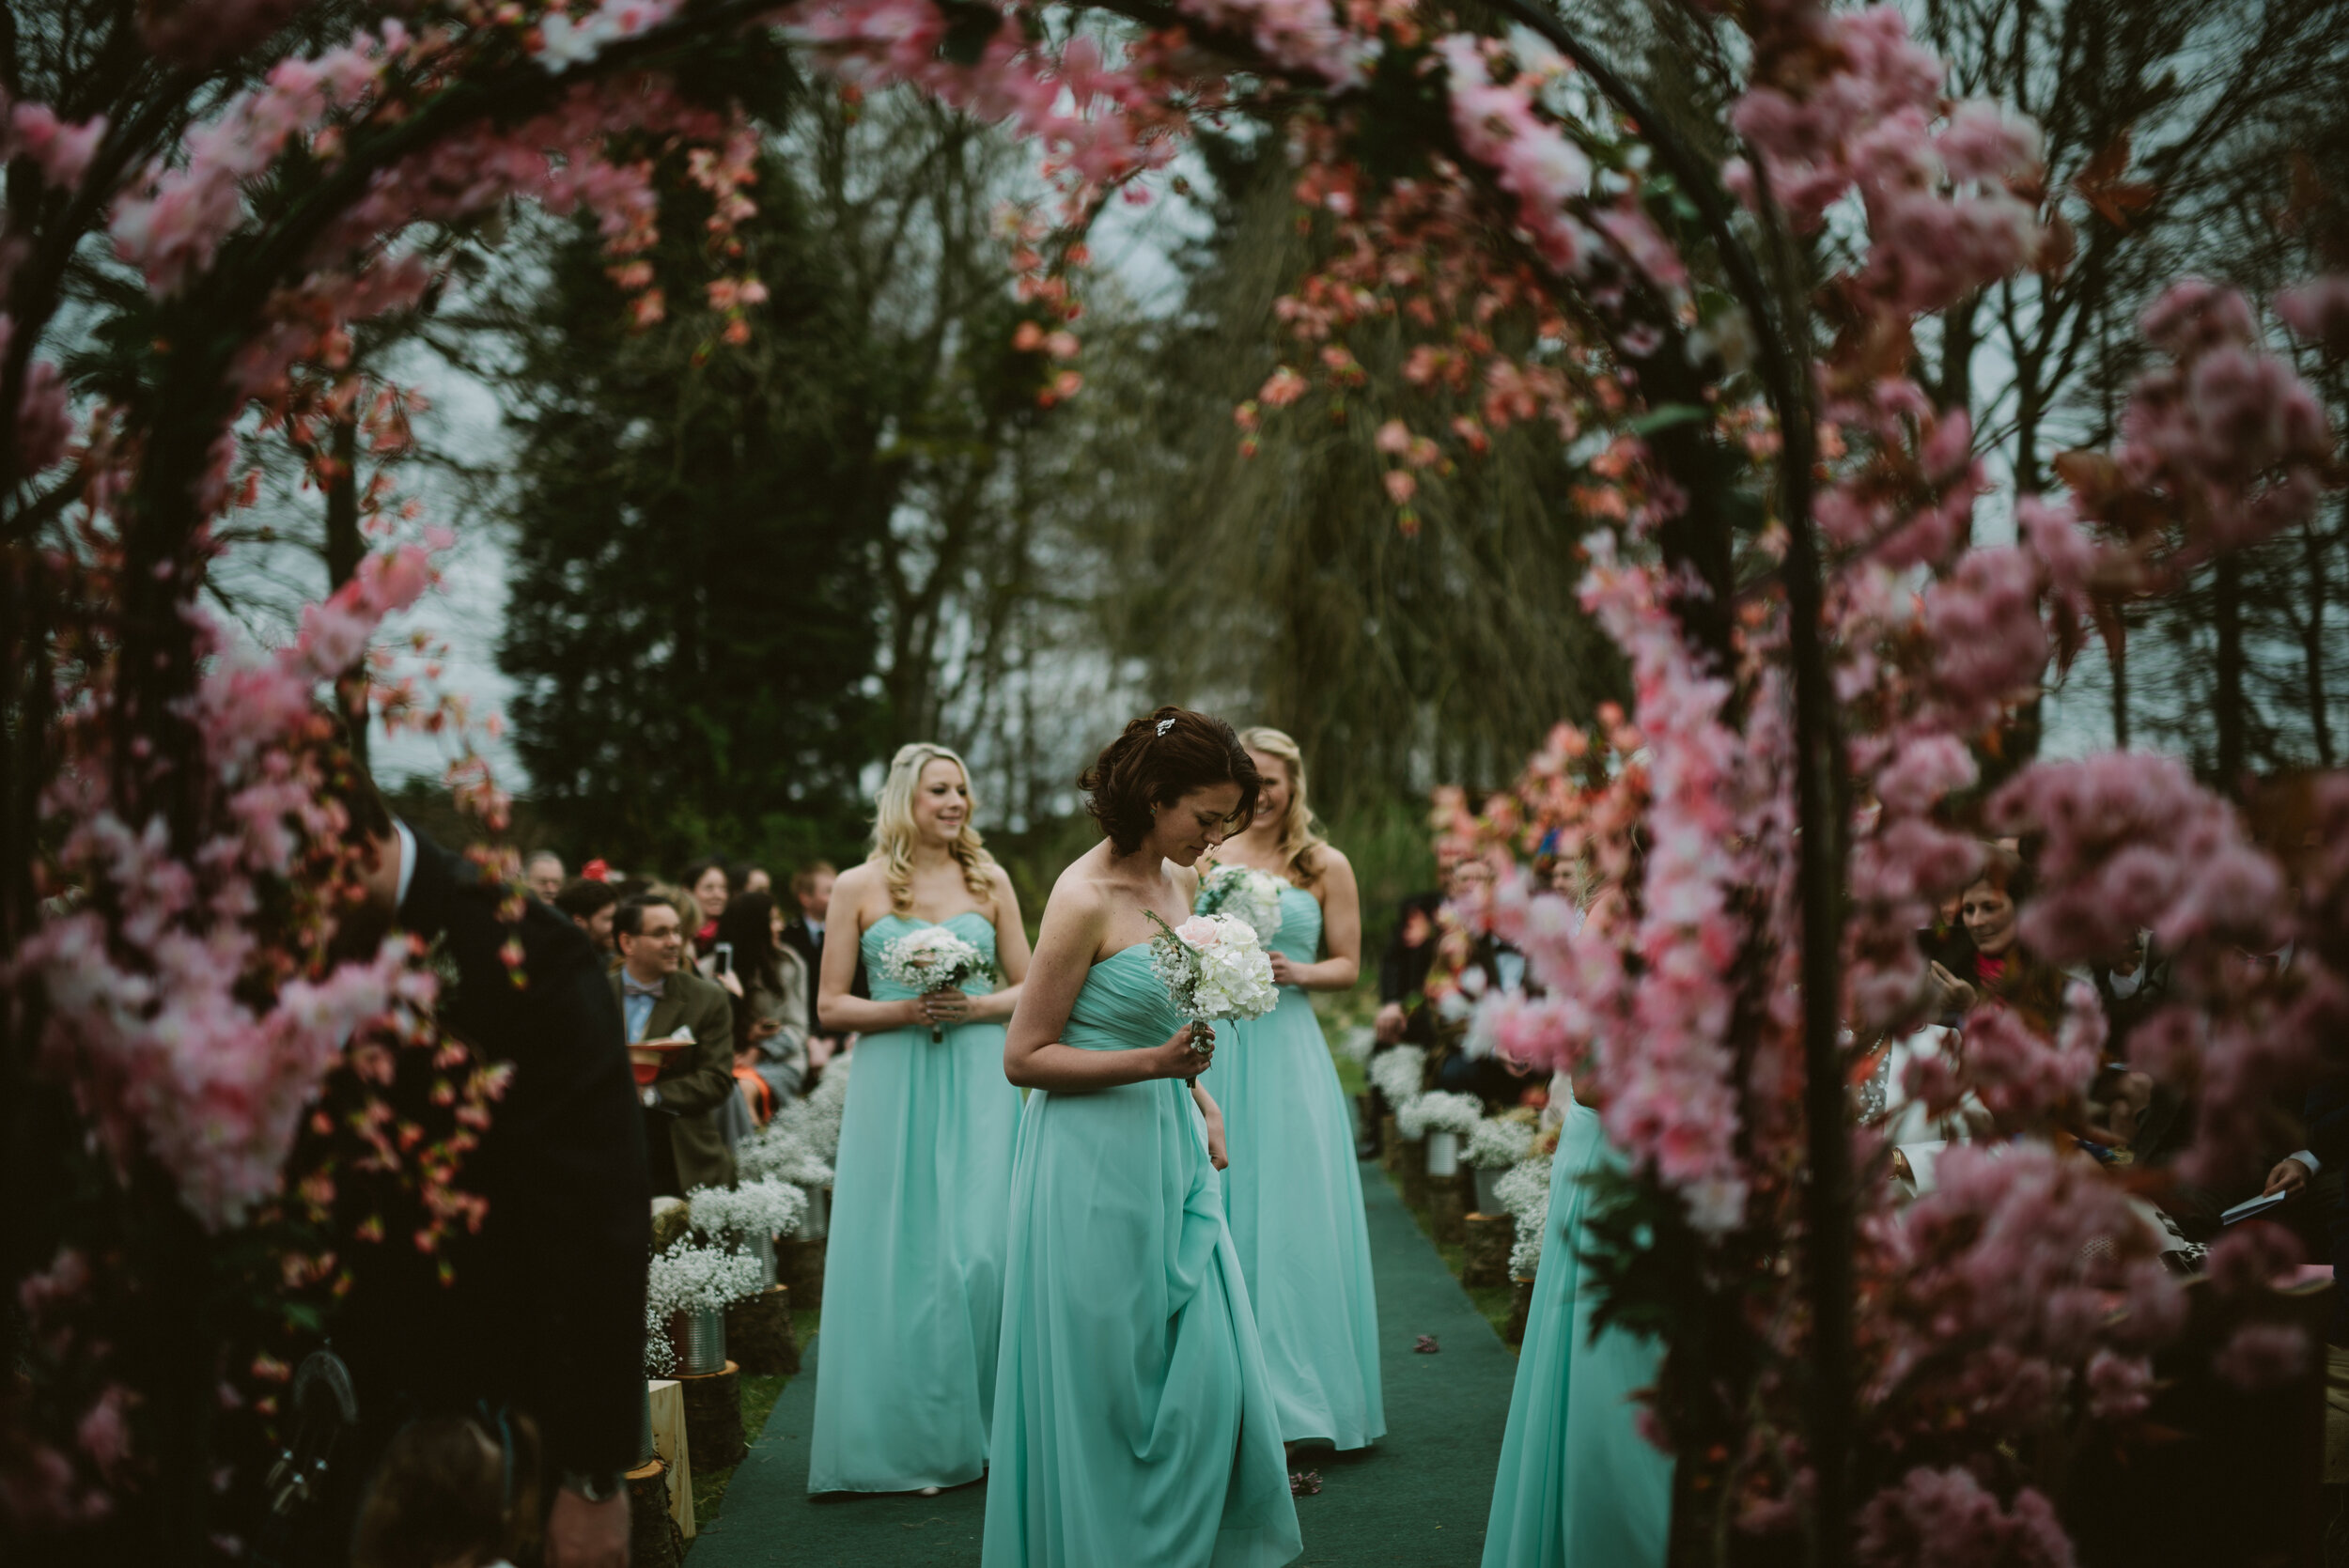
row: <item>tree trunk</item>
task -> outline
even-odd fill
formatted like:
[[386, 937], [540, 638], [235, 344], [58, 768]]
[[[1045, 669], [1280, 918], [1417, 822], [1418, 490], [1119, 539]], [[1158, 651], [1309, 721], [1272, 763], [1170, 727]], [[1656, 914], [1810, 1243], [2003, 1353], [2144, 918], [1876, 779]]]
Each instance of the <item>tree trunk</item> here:
[[[2327, 601], [2325, 552], [2321, 536], [2313, 523], [2303, 523], [2301, 531], [2309, 596], [2308, 617], [2302, 633], [2305, 693], [2313, 745], [2320, 767], [2330, 769], [2335, 760], [2327, 710], [2328, 701], [2325, 666], [2325, 639]], [[2343, 502], [2344, 516], [2349, 516], [2349, 502]]]
[[2216, 772], [2218, 787], [2230, 796], [2240, 799], [2246, 758], [2244, 700], [2244, 659], [2241, 618], [2241, 564], [2232, 554], [2220, 556], [2215, 567], [2214, 617], [2217, 643], [2214, 700], [2217, 735]]
[[[331, 594], [353, 579], [366, 551], [361, 528], [356, 478], [357, 425], [355, 417], [334, 423], [331, 445], [332, 468], [327, 481], [323, 555]], [[335, 680], [336, 699], [345, 716], [348, 742], [356, 765], [363, 770], [368, 767], [368, 705], [365, 656]]]

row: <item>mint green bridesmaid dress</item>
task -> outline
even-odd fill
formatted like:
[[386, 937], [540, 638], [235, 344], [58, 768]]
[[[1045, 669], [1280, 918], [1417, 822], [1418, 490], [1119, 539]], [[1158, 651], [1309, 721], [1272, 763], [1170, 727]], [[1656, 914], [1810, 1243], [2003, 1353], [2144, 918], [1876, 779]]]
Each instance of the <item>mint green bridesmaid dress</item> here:
[[1547, 1227], [1489, 1514], [1481, 1568], [1662, 1568], [1669, 1545], [1673, 1462], [1638, 1434], [1633, 1395], [1655, 1379], [1661, 1348], [1653, 1339], [1612, 1328], [1592, 1340], [1593, 1299], [1579, 1287], [1587, 1276], [1582, 1219], [1592, 1194], [1582, 1176], [1621, 1159], [1606, 1141], [1598, 1112], [1569, 1099], [1554, 1166]]
[[[1308, 993], [1289, 986], [1273, 1010], [1258, 1019], [1216, 1024], [1221, 1045], [1204, 1082], [1224, 1112], [1229, 1163], [1223, 1176], [1229, 1229], [1250, 1293], [1284, 1441], [1324, 1439], [1341, 1451], [1363, 1448], [1385, 1434], [1377, 1311], [1363, 1203], [1349, 1112]], [[1281, 892], [1282, 925], [1269, 945], [1299, 963], [1320, 958], [1324, 911], [1316, 897], [1300, 888], [1284, 883]]]
[[[1270, 1389], [1200, 1117], [1183, 1082], [1161, 1079], [1089, 1093], [1031, 1092], [1024, 1110], [1013, 1175], [1009, 1250], [983, 1552], [983, 1568], [1275, 1568], [1301, 1552]], [[1082, 1049], [1156, 1047], [1181, 1026], [1140, 944], [1093, 966], [1061, 1039]]]
[[[966, 1483], [984, 1473], [993, 1408], [1010, 1179], [1021, 1102], [1003, 1072], [1003, 1026], [987, 1021], [951, 1027], [934, 1043], [926, 1024], [864, 1035], [857, 1043], [837, 1155], [826, 1263], [809, 1491], [894, 1492]], [[879, 979], [879, 957], [888, 940], [926, 924], [892, 914], [867, 927], [861, 943], [877, 1001], [912, 995]], [[984, 914], [967, 910], [943, 924], [992, 957], [995, 931]]]

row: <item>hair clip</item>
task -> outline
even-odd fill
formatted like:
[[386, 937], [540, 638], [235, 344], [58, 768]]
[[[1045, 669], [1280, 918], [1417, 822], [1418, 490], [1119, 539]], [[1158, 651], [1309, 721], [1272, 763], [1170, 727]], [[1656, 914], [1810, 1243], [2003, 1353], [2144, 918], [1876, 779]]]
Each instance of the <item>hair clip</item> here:
[[1157, 737], [1163, 737], [1175, 722], [1175, 718], [1171, 716], [1159, 722], [1156, 727]]

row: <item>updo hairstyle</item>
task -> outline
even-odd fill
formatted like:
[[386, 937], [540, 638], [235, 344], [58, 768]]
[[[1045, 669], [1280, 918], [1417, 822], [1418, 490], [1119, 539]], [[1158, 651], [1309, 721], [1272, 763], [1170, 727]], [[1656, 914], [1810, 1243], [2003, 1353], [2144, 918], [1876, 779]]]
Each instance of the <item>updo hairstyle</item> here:
[[1119, 854], [1134, 854], [1152, 830], [1156, 808], [1173, 804], [1190, 793], [1227, 783], [1239, 785], [1241, 797], [1231, 821], [1244, 823], [1252, 818], [1261, 780], [1232, 725], [1221, 719], [1168, 705], [1129, 722], [1076, 782], [1087, 796], [1087, 808]]

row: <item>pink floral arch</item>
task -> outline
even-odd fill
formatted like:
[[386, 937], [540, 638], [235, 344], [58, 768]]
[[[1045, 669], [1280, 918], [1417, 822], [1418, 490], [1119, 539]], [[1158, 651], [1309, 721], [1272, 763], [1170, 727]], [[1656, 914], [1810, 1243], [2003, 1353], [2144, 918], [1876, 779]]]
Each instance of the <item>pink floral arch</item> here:
[[[1378, 432], [1399, 528], [1420, 490], [1517, 422], [1608, 438], [1572, 504], [1613, 521], [1593, 549], [1584, 598], [1630, 659], [1637, 700], [1591, 734], [1562, 728], [1514, 792], [1446, 825], [1502, 872], [1483, 919], [1523, 947], [1549, 999], [1494, 1009], [1510, 1050], [1578, 1072], [1635, 1166], [1616, 1210], [1632, 1247], [1610, 1289], [1667, 1335], [1654, 1428], [1683, 1455], [1683, 1533], [1763, 1544], [1806, 1527], [1822, 1560], [1906, 1561], [1952, 1530], [2019, 1561], [2069, 1560], [2057, 1511], [2017, 1456], [2041, 1433], [2135, 1421], [2181, 1308], [2114, 1181], [2063, 1147], [2103, 1026], [2080, 992], [2045, 1027], [1985, 1017], [1962, 1059], [1909, 1085], [1935, 1105], [1976, 1094], [2019, 1140], [2002, 1154], [1952, 1152], [1935, 1194], [1896, 1207], [1880, 1147], [1845, 1112], [1854, 1055], [1921, 1011], [1914, 933], [1993, 831], [2031, 836], [2042, 874], [2027, 933], [2057, 963], [2152, 929], [2178, 965], [2146, 1068], [2198, 1097], [2200, 1172], [2241, 1165], [2260, 1105], [2314, 1074], [2349, 1017], [2349, 784], [2316, 780], [2293, 864], [2254, 845], [2237, 808], [2156, 756], [2033, 764], [1977, 799], [1983, 741], [2112, 611], [2303, 515], [2340, 476], [2326, 420], [2292, 358], [2349, 350], [2349, 280], [2323, 277], [2270, 303], [2182, 281], [2142, 320], [2160, 366], [2135, 384], [2121, 445], [2067, 459], [2068, 494], [2016, 497], [2015, 544], [1974, 542], [1986, 479], [1964, 410], [1936, 408], [1910, 371], [1912, 328], [1966, 293], [2067, 256], [2032, 124], [1995, 103], [1955, 102], [1895, 11], [1777, 0], [1706, 18], [1747, 63], [1713, 163], [1556, 10], [1503, 0], [1482, 29], [1402, 0], [1205, 0], [1045, 9], [967, 0], [445, 2], [328, 23], [293, 0], [185, 0], [141, 12], [142, 70], [98, 102], [8, 105], [0, 405], [18, 411], [5, 464], [11, 715], [5, 758], [8, 1092], [63, 1094], [117, 1182], [92, 1234], [6, 1237], [27, 1312], [79, 1370], [48, 1400], [0, 1402], [0, 1502], [20, 1526], [59, 1529], [150, 1504], [173, 1556], [203, 1541], [214, 1505], [150, 1477], [208, 1457], [212, 1380], [156, 1374], [208, 1350], [192, 1329], [111, 1369], [73, 1339], [116, 1292], [204, 1280], [256, 1236], [292, 1279], [332, 1280], [335, 1174], [300, 1154], [323, 1093], [363, 1107], [400, 1049], [445, 1052], [423, 1018], [433, 983], [406, 947], [338, 959], [328, 938], [355, 877], [321, 693], [360, 689], [400, 722], [460, 723], [398, 681], [353, 678], [382, 619], [429, 590], [442, 533], [398, 531], [275, 654], [238, 653], [199, 608], [218, 521], [241, 503], [238, 429], [350, 407], [350, 330], [431, 286], [416, 236], [525, 200], [594, 214], [638, 318], [692, 310], [734, 342], [780, 280], [744, 276], [736, 256], [754, 138], [724, 85], [794, 55], [858, 86], [909, 85], [1034, 142], [1061, 205], [1030, 225], [1019, 285], [1037, 311], [1021, 349], [1075, 359], [1077, 241], [1103, 203], [1164, 170], [1194, 126], [1245, 117], [1279, 131], [1335, 242], [1282, 304], [1285, 365], [1237, 415], [1238, 441], [1280, 440], [1282, 411], [1314, 383], [1360, 380], [1350, 330], [1400, 319], [1421, 417]], [[366, 1145], [425, 1194], [434, 1228], [467, 1223], [461, 1158], [494, 1109], [495, 1077], [450, 1057], [451, 1121]], [[69, 272], [101, 249], [132, 279], [113, 390], [77, 400], [51, 358]], [[666, 301], [636, 260], [660, 230], [661, 163], [679, 161], [709, 209], [706, 297]], [[1588, 921], [1520, 870], [1537, 845], [1582, 862], [1611, 890]], [[2291, 1358], [2248, 1304], [2227, 1353], [2248, 1377]], [[2214, 1271], [2249, 1303], [2277, 1263], [2244, 1244]], [[1804, 241], [1830, 226], [1849, 264], [1818, 276]], [[504, 802], [481, 774], [459, 784], [493, 823]], [[2293, 944], [2289, 971], [2234, 961]]]

